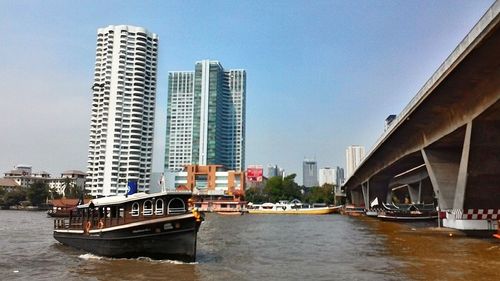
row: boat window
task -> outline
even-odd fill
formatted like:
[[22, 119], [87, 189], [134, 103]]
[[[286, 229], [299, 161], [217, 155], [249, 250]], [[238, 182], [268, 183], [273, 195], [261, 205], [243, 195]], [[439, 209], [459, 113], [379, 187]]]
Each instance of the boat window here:
[[174, 198], [170, 200], [168, 204], [167, 211], [168, 214], [177, 213], [184, 213], [185, 211], [185, 206], [184, 201], [179, 198]]
[[163, 215], [164, 213], [164, 203], [162, 199], [158, 199], [157, 201], [156, 199], [156, 203], [155, 214], [158, 215]]
[[143, 205], [143, 215], [148, 216], [152, 215], [153, 213], [152, 201], [150, 200], [146, 200]]
[[139, 216], [139, 204], [136, 202], [134, 202], [132, 206], [132, 211], [130, 212], [132, 216]]

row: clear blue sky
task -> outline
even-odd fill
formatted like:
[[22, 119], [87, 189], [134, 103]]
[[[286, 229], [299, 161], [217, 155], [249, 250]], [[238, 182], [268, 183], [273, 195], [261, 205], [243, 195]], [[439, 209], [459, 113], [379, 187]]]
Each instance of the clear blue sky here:
[[390, 114], [398, 114], [480, 18], [494, 1], [490, 0], [435, 0], [363, 1], [359, 0], [299, 1], [91, 1], [38, 1], [0, 0], [0, 98], [1, 106], [0, 133], [0, 172], [5, 172], [17, 164], [32, 164], [35, 170], [45, 170], [54, 174], [70, 169], [86, 170], [93, 72], [97, 28], [109, 25], [127, 24], [141, 26], [160, 36], [160, 43], [155, 140], [154, 171], [161, 171], [163, 166], [168, 71], [193, 70], [195, 61], [203, 59], [219, 60], [225, 68], [242, 68], [247, 70], [247, 113], [246, 164], [278, 164], [289, 173], [296, 172], [301, 180], [301, 163], [304, 157], [316, 158], [320, 166], [345, 166], [345, 148], [352, 144], [365, 145], [368, 151], [382, 132], [385, 118]]

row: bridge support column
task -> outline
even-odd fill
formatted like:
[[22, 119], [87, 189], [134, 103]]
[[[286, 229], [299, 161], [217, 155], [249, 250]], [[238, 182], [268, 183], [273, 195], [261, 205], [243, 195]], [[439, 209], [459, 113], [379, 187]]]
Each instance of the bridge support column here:
[[369, 181], [362, 183], [361, 185], [363, 193], [363, 200], [365, 208], [365, 209], [369, 209], [370, 203], [369, 199], [370, 195]]
[[420, 180], [418, 183], [412, 184], [408, 184], [408, 189], [411, 203], [421, 203], [422, 186], [422, 182]]
[[466, 126], [466, 130], [460, 163], [458, 174], [457, 185], [455, 193], [455, 198], [453, 206], [454, 209], [464, 209], [465, 192], [466, 190], [467, 176], [469, 157], [471, 138], [472, 126], [472, 122], [468, 122]]
[[356, 206], [360, 206], [364, 204], [363, 194], [361, 188], [357, 188], [350, 191], [351, 197], [351, 203]]
[[387, 202], [388, 194], [388, 186], [389, 180], [377, 180], [371, 179], [361, 184], [361, 186], [363, 195], [363, 199], [364, 205], [367, 210], [371, 208], [371, 202], [377, 198], [380, 206], [382, 202]]
[[422, 149], [422, 155], [426, 165], [427, 170], [435, 192], [438, 196], [438, 203], [441, 210], [458, 209], [462, 210], [464, 206], [464, 202], [467, 179], [467, 171], [469, 156], [471, 136], [472, 126], [472, 122], [466, 123], [463, 145], [456, 149], [433, 148], [432, 147]]
[[421, 149], [421, 151], [434, 191], [437, 194], [439, 207], [443, 210], [452, 209], [454, 204], [458, 173], [460, 166], [461, 155], [460, 151], [456, 151], [447, 149], [427, 148]]

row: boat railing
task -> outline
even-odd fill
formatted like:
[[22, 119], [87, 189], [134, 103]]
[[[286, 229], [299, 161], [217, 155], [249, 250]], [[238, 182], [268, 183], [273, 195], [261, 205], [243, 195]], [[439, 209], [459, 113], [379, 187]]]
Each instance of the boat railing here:
[[68, 224], [66, 219], [62, 218], [57, 218], [59, 219], [54, 219], [54, 229], [64, 229], [68, 228], [69, 225]]
[[168, 210], [169, 215], [170, 214], [174, 214], [185, 213], [186, 211], [184, 207], [173, 208], [172, 207], [168, 208]]
[[414, 204], [415, 207], [421, 211], [435, 211], [436, 209], [434, 204], [432, 203], [430, 204]]
[[399, 207], [391, 203], [383, 203], [382, 201], [382, 205], [386, 210], [393, 211], [399, 211], [400, 209]]

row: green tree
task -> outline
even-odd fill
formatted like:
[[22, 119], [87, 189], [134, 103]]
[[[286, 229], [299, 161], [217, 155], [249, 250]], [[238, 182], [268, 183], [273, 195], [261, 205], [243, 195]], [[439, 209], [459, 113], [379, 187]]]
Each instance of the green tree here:
[[71, 179], [67, 178], [65, 180], [64, 186], [65, 184], [64, 192], [64, 196], [67, 198], [78, 199], [82, 197], [82, 195], [85, 197], [87, 195], [85, 189], [84, 190], [83, 186], [79, 186], [71, 181]]
[[304, 201], [312, 204], [313, 203], [320, 203], [333, 204], [335, 199], [334, 189], [334, 185], [328, 184], [324, 184], [323, 186], [319, 187], [313, 187], [306, 193], [304, 197]]
[[19, 205], [21, 201], [25, 201], [26, 199], [26, 191], [23, 189], [18, 189], [5, 193], [5, 194], [3, 198], [3, 205], [6, 206], [12, 206]]
[[263, 203], [268, 201], [266, 194], [265, 195], [262, 188], [254, 187], [253, 187], [248, 189], [245, 192], [245, 199], [247, 202], [258, 203]]
[[49, 188], [48, 184], [40, 181], [38, 181], [30, 185], [27, 191], [27, 198], [31, 203], [33, 206], [37, 206], [45, 202], [49, 195]]
[[302, 200], [302, 193], [300, 188], [298, 184], [295, 182], [296, 174], [291, 174], [283, 179], [284, 196], [285, 196], [287, 200], [299, 199]]
[[270, 202], [276, 202], [280, 200], [286, 200], [301, 199], [302, 195], [299, 187], [295, 181], [296, 174], [292, 174], [284, 178], [280, 177], [273, 177], [268, 180], [265, 187], [263, 191], [266, 196]]
[[61, 199], [62, 197], [62, 196], [59, 192], [58, 193], [56, 189], [52, 188], [51, 188], [49, 192], [50, 192], [49, 197], [52, 199]]

